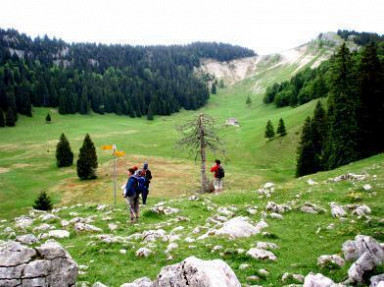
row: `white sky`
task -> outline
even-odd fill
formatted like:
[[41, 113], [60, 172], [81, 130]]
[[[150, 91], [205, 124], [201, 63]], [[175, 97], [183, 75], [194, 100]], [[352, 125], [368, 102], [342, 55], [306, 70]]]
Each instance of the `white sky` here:
[[384, 0], [379, 0], [0, 0], [0, 28], [14, 28], [33, 37], [46, 34], [51, 37], [55, 36], [69, 42], [95, 42], [151, 45], [149, 44], [183, 44], [195, 41], [215, 41], [240, 45], [253, 49], [259, 54], [267, 54], [293, 48], [314, 38], [320, 33], [340, 29], [350, 29], [384, 34]]

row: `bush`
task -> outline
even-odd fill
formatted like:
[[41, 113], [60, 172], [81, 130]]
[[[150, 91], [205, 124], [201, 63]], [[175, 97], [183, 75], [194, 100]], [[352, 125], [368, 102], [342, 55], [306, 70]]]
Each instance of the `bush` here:
[[53, 206], [51, 200], [46, 191], [42, 191], [38, 196], [35, 201], [33, 207], [34, 209], [43, 210], [45, 211], [52, 210]]

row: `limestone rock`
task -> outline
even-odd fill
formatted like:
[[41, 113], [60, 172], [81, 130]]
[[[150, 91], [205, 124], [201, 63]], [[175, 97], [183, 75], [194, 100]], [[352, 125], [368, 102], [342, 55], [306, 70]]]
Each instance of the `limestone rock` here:
[[108, 287], [108, 286], [100, 282], [97, 282], [93, 284], [92, 287]]
[[1, 264], [0, 271], [0, 286], [36, 286], [45, 287], [52, 286], [61, 287], [74, 286], [78, 275], [78, 269], [77, 265], [61, 245], [53, 241], [48, 242], [34, 249], [24, 246], [16, 242], [10, 241], [0, 245], [0, 260]]
[[277, 259], [277, 257], [271, 252], [264, 249], [256, 248], [251, 248], [246, 254], [251, 257], [255, 259], [267, 260], [276, 261]]
[[379, 287], [379, 284], [384, 286], [384, 272], [383, 274], [377, 275], [370, 278], [370, 283], [371, 281], [370, 287]]
[[241, 287], [241, 285], [232, 269], [222, 260], [213, 260], [207, 261], [199, 259], [195, 257], [188, 257], [183, 262], [176, 264], [164, 267], [153, 283], [153, 287], [167, 287], [171, 286], [184, 287], [218, 287], [216, 286], [225, 287]]
[[139, 257], [148, 257], [151, 253], [152, 255], [152, 251], [149, 249], [144, 247], [139, 249], [138, 249], [136, 253], [136, 256]]
[[329, 278], [319, 273], [317, 274], [309, 273], [305, 278], [303, 287], [332, 287], [337, 285]]
[[276, 204], [275, 202], [271, 201], [270, 200], [267, 204], [265, 209], [269, 211], [271, 211], [280, 214], [284, 213], [290, 210], [291, 210], [290, 206], [286, 204]]
[[298, 274], [285, 272], [284, 274], [283, 272], [282, 279], [281, 277], [282, 282], [288, 282], [286, 281], [290, 280], [294, 281], [298, 283], [303, 283], [305, 279], [305, 278], [302, 274]]
[[17, 236], [16, 239], [16, 241], [20, 242], [20, 243], [29, 245], [34, 243], [38, 242], [38, 240], [35, 235], [31, 234], [27, 234], [25, 235]]
[[279, 247], [276, 244], [268, 242], [262, 242], [260, 241], [256, 243], [256, 247], [260, 249], [276, 249]]
[[307, 182], [309, 185], [317, 185], [318, 183], [311, 179], [308, 179]]
[[35, 220], [31, 218], [26, 216], [23, 216], [15, 218], [15, 227], [19, 228], [24, 229], [32, 225], [34, 221]]
[[162, 214], [167, 215], [174, 214], [179, 212], [179, 209], [170, 207], [168, 207], [161, 205], [155, 205], [151, 210], [156, 213], [158, 214]]
[[353, 180], [360, 181], [366, 179], [367, 175], [364, 174], [360, 175], [352, 173], [346, 173], [348, 174], [341, 175], [331, 179], [328, 180], [331, 182], [338, 182], [346, 180]]
[[347, 214], [341, 205], [337, 205], [336, 203], [332, 202], [330, 204], [331, 209], [331, 213], [333, 217], [343, 217], [347, 215]]
[[316, 214], [320, 213], [325, 212], [325, 209], [317, 206], [318, 205], [310, 203], [306, 203], [302, 206], [301, 206], [300, 210], [305, 213]]
[[97, 227], [93, 225], [88, 224], [80, 222], [77, 222], [74, 227], [76, 231], [81, 232], [100, 232], [104, 231], [102, 229]]
[[70, 232], [66, 230], [50, 230], [48, 233], [48, 237], [59, 238], [69, 238], [70, 234]]
[[143, 277], [138, 279], [130, 283], [126, 283], [121, 285], [120, 287], [153, 287], [153, 284], [151, 280], [147, 277]]
[[340, 267], [344, 266], [345, 264], [345, 260], [338, 255], [321, 255], [317, 260], [317, 264], [322, 268], [324, 268], [330, 265], [336, 265]]
[[366, 252], [368, 252], [372, 254], [376, 264], [381, 264], [384, 260], [384, 250], [377, 241], [373, 238], [369, 236], [361, 235], [357, 235], [354, 241], [349, 240], [343, 244], [342, 249], [344, 254], [344, 258], [351, 261], [356, 260]]
[[142, 233], [142, 237], [143, 241], [147, 242], [151, 242], [155, 241], [160, 238], [164, 240], [165, 240], [166, 233], [164, 230], [160, 229], [156, 230], [151, 230], [145, 231]]

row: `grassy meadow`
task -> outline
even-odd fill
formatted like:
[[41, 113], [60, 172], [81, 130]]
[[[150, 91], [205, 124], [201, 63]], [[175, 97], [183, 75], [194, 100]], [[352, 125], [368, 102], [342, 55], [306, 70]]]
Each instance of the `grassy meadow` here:
[[[176, 144], [180, 136], [176, 129], [177, 125], [202, 112], [212, 115], [216, 121], [218, 133], [225, 143], [226, 153], [226, 187], [235, 190], [250, 190], [259, 187], [262, 182], [269, 180], [280, 182], [294, 177], [295, 155], [300, 128], [306, 116], [312, 114], [315, 101], [296, 108], [277, 108], [272, 105], [267, 106], [262, 103], [264, 89], [271, 83], [289, 78], [298, 65], [274, 66], [273, 58], [260, 64], [259, 72], [252, 77], [232, 86], [220, 89], [216, 95], [212, 95], [207, 105], [199, 111], [185, 111], [166, 117], [156, 116], [154, 121], [148, 121], [145, 117], [132, 119], [128, 117], [111, 114], [103, 115], [59, 115], [55, 109], [35, 108], [32, 118], [21, 116], [15, 128], [5, 128], [0, 130], [0, 218], [9, 218], [22, 213], [31, 206], [38, 193], [42, 190], [47, 190], [57, 205], [86, 202], [104, 202], [109, 203], [113, 202], [112, 179], [113, 159], [110, 152], [101, 150], [102, 145], [116, 144], [118, 149], [126, 152], [126, 156], [117, 160], [118, 188], [125, 182], [127, 168], [135, 164], [141, 165], [144, 161], [148, 161], [155, 177], [152, 184], [152, 197], [168, 198], [194, 192], [199, 184], [199, 164], [187, 156], [187, 152], [178, 148]], [[89, 133], [96, 146], [99, 160], [98, 179], [91, 181], [78, 181], [75, 167], [57, 169], [55, 158], [55, 148], [61, 133], [65, 133], [70, 143], [76, 159], [85, 134]], [[268, 120], [272, 120], [275, 130], [280, 116], [284, 119], [288, 133], [286, 137], [267, 141], [264, 137], [265, 126]], [[235, 117], [239, 120], [241, 127], [225, 127], [224, 122], [229, 117]], [[49, 111], [52, 117], [52, 124], [46, 124], [44, 118]], [[251, 107], [245, 104], [248, 94], [252, 101]], [[217, 155], [208, 154], [210, 165]]]

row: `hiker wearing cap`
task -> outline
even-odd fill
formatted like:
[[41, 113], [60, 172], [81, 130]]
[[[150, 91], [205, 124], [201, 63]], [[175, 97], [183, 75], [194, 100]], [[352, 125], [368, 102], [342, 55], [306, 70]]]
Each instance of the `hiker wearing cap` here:
[[129, 207], [130, 211], [130, 218], [131, 222], [136, 222], [139, 218], [139, 193], [137, 192], [138, 186], [138, 182], [135, 178], [134, 175], [135, 171], [133, 168], [129, 168], [128, 171], [128, 176], [129, 176], [123, 195]]
[[213, 184], [214, 184], [215, 193], [221, 192], [223, 188], [224, 169], [223, 168], [221, 165], [221, 161], [218, 159], [215, 160], [215, 164], [210, 170], [210, 172], [214, 172], [214, 180]]
[[144, 163], [143, 167], [141, 171], [141, 176], [144, 177], [145, 177], [146, 183], [146, 189], [143, 191], [142, 196], [143, 205], [146, 205], [146, 202], [149, 191], [149, 185], [152, 178], [151, 170], [148, 167], [148, 163]]

